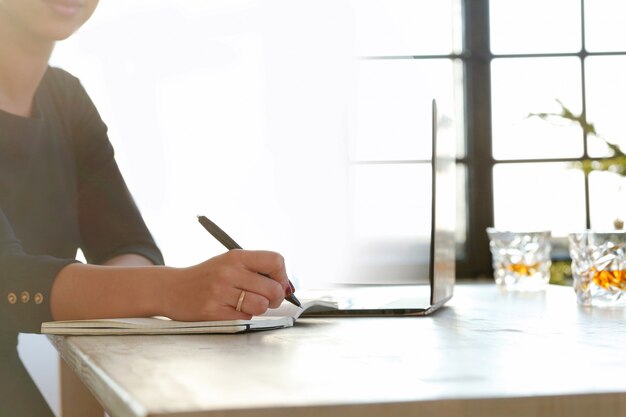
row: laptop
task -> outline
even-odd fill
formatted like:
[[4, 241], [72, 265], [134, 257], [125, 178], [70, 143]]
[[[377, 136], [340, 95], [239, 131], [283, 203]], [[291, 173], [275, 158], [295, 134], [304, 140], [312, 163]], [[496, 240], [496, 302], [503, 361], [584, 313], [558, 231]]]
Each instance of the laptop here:
[[[306, 290], [305, 297], [326, 300], [337, 304], [338, 309], [330, 311], [306, 311], [302, 317], [323, 316], [417, 316], [427, 315], [437, 310], [452, 298], [455, 284], [455, 231], [456, 207], [455, 140], [452, 132], [450, 119], [438, 116], [437, 103], [433, 99], [432, 104], [431, 138], [432, 144], [431, 167], [431, 195], [430, 242], [421, 249], [428, 252], [422, 256], [426, 261], [427, 267], [409, 269], [413, 275], [400, 284], [338, 284], [325, 289]], [[384, 278], [386, 268], [382, 267], [375, 272]], [[403, 189], [397, 189], [398, 193], [408, 192]]]

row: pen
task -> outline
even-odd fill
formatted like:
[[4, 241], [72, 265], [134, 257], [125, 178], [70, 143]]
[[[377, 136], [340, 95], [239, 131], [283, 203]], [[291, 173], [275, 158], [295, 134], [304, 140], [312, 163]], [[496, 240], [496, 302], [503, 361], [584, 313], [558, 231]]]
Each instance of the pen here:
[[[229, 250], [236, 249], [242, 249], [242, 247], [238, 244], [218, 226], [206, 217], [199, 214], [197, 217], [200, 224], [217, 240]], [[301, 307], [301, 302], [294, 296], [293, 291], [289, 296], [285, 297], [286, 300], [299, 307]], [[292, 289], [294, 288], [292, 283], [290, 281], [289, 283]], [[260, 273], [259, 274], [269, 278], [266, 274]]]

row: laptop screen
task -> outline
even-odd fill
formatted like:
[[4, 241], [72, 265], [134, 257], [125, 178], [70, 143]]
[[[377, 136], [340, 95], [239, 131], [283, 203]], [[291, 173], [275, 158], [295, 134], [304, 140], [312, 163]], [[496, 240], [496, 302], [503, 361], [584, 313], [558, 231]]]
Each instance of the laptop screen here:
[[[432, 101], [431, 159], [424, 163], [415, 161], [415, 165], [422, 164], [420, 176], [413, 176], [410, 180], [423, 185], [424, 181], [428, 181], [428, 193], [416, 186], [414, 191], [420, 200], [427, 201], [429, 210], [425, 213], [412, 213], [427, 223], [425, 237], [416, 235], [411, 238], [390, 240], [380, 239], [379, 246], [369, 246], [365, 250], [357, 245], [352, 254], [352, 272], [356, 282], [337, 282], [341, 284], [357, 284], [337, 287], [331, 292], [320, 294], [338, 302], [340, 313], [351, 314], [412, 314], [419, 310], [425, 313], [432, 312], [452, 296], [455, 282], [455, 243], [454, 239], [456, 212], [455, 197], [456, 193], [455, 174], [455, 140], [452, 119], [442, 114], [438, 114], [436, 101]], [[412, 191], [396, 188], [391, 184], [387, 199], [398, 195], [400, 200], [404, 194]]]
[[433, 169], [432, 239], [430, 268], [431, 297], [431, 305], [437, 305], [452, 297], [455, 281], [455, 234], [456, 212], [456, 144], [452, 119], [446, 115], [438, 112], [436, 101], [434, 99], [432, 103], [433, 158], [432, 171]]

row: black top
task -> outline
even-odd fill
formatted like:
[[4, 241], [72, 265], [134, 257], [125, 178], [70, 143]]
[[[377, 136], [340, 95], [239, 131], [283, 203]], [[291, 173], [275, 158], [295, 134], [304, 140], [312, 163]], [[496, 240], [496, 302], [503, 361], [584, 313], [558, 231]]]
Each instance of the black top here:
[[60, 69], [49, 67], [35, 95], [33, 117], [25, 118], [0, 111], [0, 329], [21, 332], [39, 332], [41, 323], [51, 320], [49, 304], [51, 286], [59, 270], [75, 260], [77, 248], [81, 248], [88, 262], [98, 264], [120, 254], [133, 253], [143, 255], [156, 264], [163, 264], [163, 258], [147, 228], [127, 188], [114, 159], [113, 149], [108, 139], [106, 126], [77, 78]]

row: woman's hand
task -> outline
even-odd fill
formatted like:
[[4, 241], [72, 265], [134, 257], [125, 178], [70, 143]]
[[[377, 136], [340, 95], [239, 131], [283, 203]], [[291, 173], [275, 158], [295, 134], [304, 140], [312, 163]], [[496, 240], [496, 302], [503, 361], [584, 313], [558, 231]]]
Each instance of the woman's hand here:
[[[283, 257], [278, 253], [265, 251], [232, 250], [194, 266], [180, 269], [174, 274], [167, 276], [163, 291], [163, 309], [166, 316], [174, 320], [189, 321], [249, 319], [254, 315], [261, 315], [269, 308], [277, 308], [287, 295], [291, 294], [292, 290], [286, 271]], [[242, 291], [245, 291], [241, 304]], [[236, 310], [240, 303], [240, 311]]]

